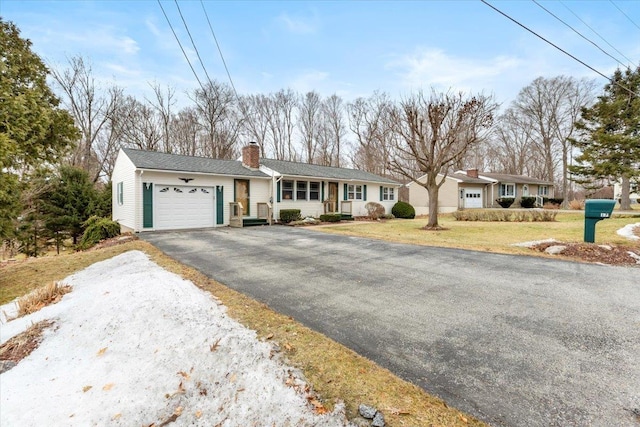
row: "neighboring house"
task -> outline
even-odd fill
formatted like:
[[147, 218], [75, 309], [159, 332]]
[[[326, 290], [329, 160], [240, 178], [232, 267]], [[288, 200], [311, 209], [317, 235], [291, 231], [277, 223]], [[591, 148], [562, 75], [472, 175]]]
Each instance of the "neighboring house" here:
[[158, 230], [202, 228], [265, 222], [279, 218], [280, 209], [300, 209], [302, 216], [318, 216], [323, 213], [334, 212], [346, 215], [366, 215], [365, 204], [370, 201], [379, 202], [389, 213], [397, 198], [400, 183], [363, 171], [259, 158], [259, 145], [252, 143], [242, 149], [242, 160], [222, 160], [129, 149], [120, 149], [112, 174], [113, 192], [113, 219], [118, 222], [123, 230], [136, 232]]
[[[640, 203], [640, 178], [637, 182], [632, 180], [631, 185], [632, 183], [632, 190], [636, 188], [639, 189], [635, 192], [632, 191], [630, 194], [630, 201], [633, 205], [633, 203]], [[620, 202], [621, 197], [622, 193], [622, 189], [621, 180], [617, 180], [619, 181], [614, 182], [614, 199]]]
[[[553, 183], [546, 181], [519, 175], [487, 173], [481, 173], [474, 169], [466, 171], [460, 171], [447, 175], [439, 191], [438, 210], [442, 213], [452, 212], [461, 209], [477, 208], [500, 207], [495, 200], [499, 198], [514, 198], [514, 206], [518, 206], [522, 196], [538, 196], [538, 204], [542, 206], [542, 197], [554, 198], [554, 190]], [[409, 189], [409, 203], [414, 206], [417, 215], [428, 215], [429, 201], [427, 190], [417, 183], [412, 182], [406, 185]], [[418, 178], [420, 182], [425, 182], [425, 176]], [[439, 175], [440, 180], [443, 175]]]

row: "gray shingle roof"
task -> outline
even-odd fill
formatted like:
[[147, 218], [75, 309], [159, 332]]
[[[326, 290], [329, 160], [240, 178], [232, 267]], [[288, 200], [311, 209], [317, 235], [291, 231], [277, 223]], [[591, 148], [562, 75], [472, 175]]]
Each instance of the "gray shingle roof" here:
[[491, 183], [484, 179], [471, 177], [466, 174], [462, 173], [454, 173], [450, 175], [453, 178], [458, 179], [464, 183], [475, 184], [487, 184]]
[[494, 179], [502, 183], [527, 184], [553, 185], [553, 182], [543, 180], [526, 176], [518, 175], [505, 174], [489, 173], [480, 172], [479, 175]]
[[396, 181], [367, 172], [353, 169], [324, 166], [294, 162], [270, 159], [261, 159], [261, 164], [286, 176], [314, 177], [347, 181], [362, 181], [388, 184], [399, 185]]
[[123, 150], [137, 168], [146, 169], [203, 173], [220, 175], [243, 176], [265, 178], [269, 176], [262, 172], [244, 167], [241, 162], [234, 160], [223, 160], [199, 157], [188, 156], [124, 148]]

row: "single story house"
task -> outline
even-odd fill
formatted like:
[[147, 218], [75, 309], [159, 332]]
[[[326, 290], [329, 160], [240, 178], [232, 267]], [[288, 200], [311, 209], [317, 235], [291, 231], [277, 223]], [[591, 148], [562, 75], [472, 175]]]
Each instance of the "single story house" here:
[[324, 213], [340, 213], [348, 216], [367, 215], [365, 205], [370, 201], [380, 203], [389, 214], [397, 199], [400, 183], [364, 171], [261, 158], [257, 143], [251, 143], [243, 148], [241, 160], [223, 160], [163, 153], [124, 148], [119, 151], [112, 174], [113, 192], [113, 220], [120, 223], [122, 230], [136, 232], [160, 230], [203, 228], [268, 222], [279, 219], [281, 209], [301, 209], [301, 215], [317, 217]]
[[[543, 197], [554, 198], [554, 184], [551, 182], [520, 175], [489, 173], [479, 172], [476, 168], [465, 171], [460, 171], [447, 175], [444, 182], [439, 191], [438, 204], [439, 212], [445, 213], [455, 211], [459, 209], [500, 207], [495, 200], [499, 198], [514, 198], [514, 206], [518, 206], [522, 196], [534, 196], [538, 199], [537, 204], [541, 206]], [[409, 203], [413, 205], [416, 211], [416, 215], [428, 215], [429, 201], [427, 190], [416, 182], [407, 183], [409, 190]], [[425, 182], [426, 176], [421, 176], [418, 181]], [[443, 178], [441, 173], [439, 179]]]

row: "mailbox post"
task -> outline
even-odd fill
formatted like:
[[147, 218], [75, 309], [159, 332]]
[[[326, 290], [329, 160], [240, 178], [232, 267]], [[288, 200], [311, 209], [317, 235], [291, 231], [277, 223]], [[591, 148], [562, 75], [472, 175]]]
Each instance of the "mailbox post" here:
[[591, 200], [587, 200], [585, 204], [585, 213], [584, 236], [584, 242], [595, 243], [595, 227], [597, 222], [604, 219], [610, 218], [615, 204], [615, 200], [603, 199], [593, 199]]

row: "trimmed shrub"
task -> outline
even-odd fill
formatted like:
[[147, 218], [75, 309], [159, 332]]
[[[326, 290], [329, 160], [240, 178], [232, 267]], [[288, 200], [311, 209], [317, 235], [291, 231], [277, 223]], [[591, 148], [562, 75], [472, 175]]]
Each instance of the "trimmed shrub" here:
[[280, 221], [286, 224], [287, 224], [292, 221], [297, 221], [302, 219], [301, 216], [301, 210], [299, 209], [283, 209], [281, 210], [280, 211]]
[[452, 216], [458, 221], [470, 221], [493, 222], [550, 222], [555, 221], [557, 213], [556, 211], [539, 211], [535, 210], [529, 211], [499, 211], [493, 210], [489, 211], [481, 210], [459, 210], [452, 213]]
[[377, 219], [381, 217], [381, 216], [385, 214], [385, 210], [384, 206], [378, 203], [374, 202], [369, 202], [364, 206], [367, 211], [369, 217], [373, 219]]
[[405, 202], [399, 201], [394, 205], [392, 209], [392, 213], [396, 218], [411, 219], [415, 218], [415, 210], [413, 206]]
[[322, 222], [340, 222], [342, 217], [343, 216], [339, 213], [333, 213], [329, 214], [323, 214], [319, 217]]
[[92, 216], [84, 222], [85, 231], [78, 245], [78, 249], [83, 250], [89, 249], [102, 240], [120, 235], [120, 224], [107, 218]]
[[522, 198], [521, 196], [520, 204], [522, 208], [524, 208], [529, 209], [535, 207], [536, 197], [530, 196], [523, 196]]
[[495, 201], [503, 208], [508, 208], [513, 204], [515, 199], [513, 198], [499, 198]]

